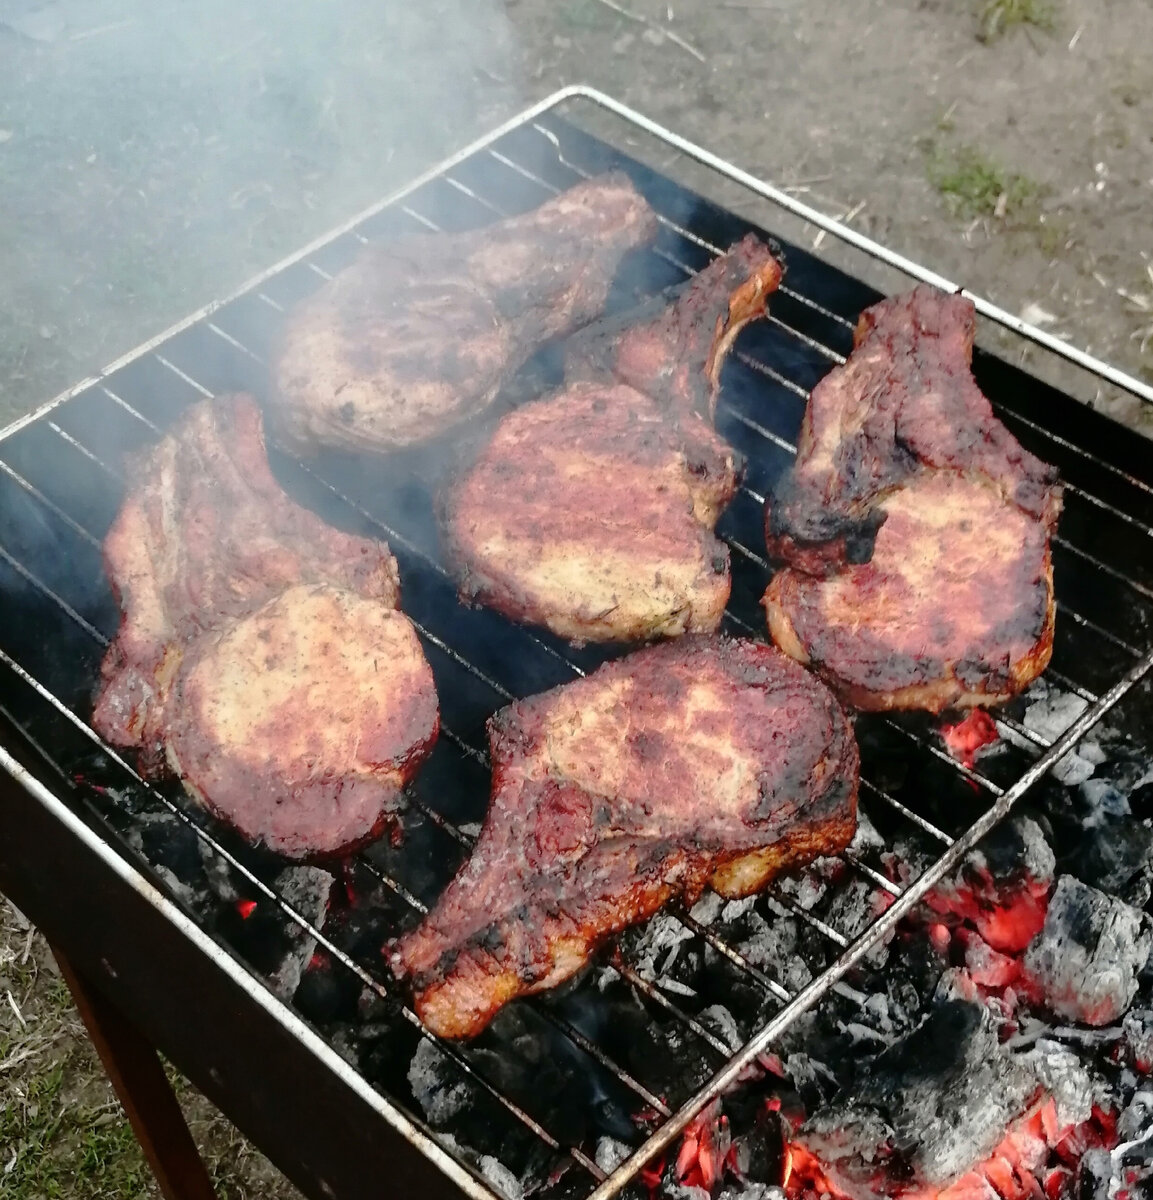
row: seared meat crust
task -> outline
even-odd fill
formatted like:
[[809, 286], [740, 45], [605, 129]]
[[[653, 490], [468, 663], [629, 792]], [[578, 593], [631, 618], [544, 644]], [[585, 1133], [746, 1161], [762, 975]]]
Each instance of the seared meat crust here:
[[952, 472], [926, 472], [880, 502], [885, 519], [878, 532], [871, 560], [824, 578], [788, 568], [775, 574], [764, 597], [771, 636], [778, 646], [819, 673], [846, 703], [863, 710], [964, 707], [1006, 702], [1042, 672], [1051, 658], [1054, 627], [1052, 572], [1047, 532], [1018, 507], [1006, 504], [996, 488], [983, 479]]
[[710, 531], [736, 488], [735, 453], [698, 417], [670, 423], [654, 401], [625, 385], [577, 384], [556, 396], [524, 406], [504, 418], [471, 470], [449, 489], [442, 506], [445, 546], [465, 599], [491, 606], [513, 619], [541, 625], [572, 641], [621, 641], [716, 630], [730, 591], [728, 550]]
[[878, 522], [876, 505], [885, 494], [925, 468], [960, 471], [984, 476], [1005, 499], [1053, 531], [1061, 508], [1056, 470], [1026, 451], [996, 417], [970, 373], [976, 314], [971, 301], [922, 284], [908, 293], [881, 301], [863, 313], [854, 334], [854, 351], [844, 365], [831, 371], [813, 390], [802, 425], [794, 468], [779, 481], [767, 510], [766, 534], [772, 555], [814, 573], [866, 555]]
[[404, 615], [354, 593], [327, 585], [291, 587], [251, 615], [197, 640], [185, 656], [173, 685], [164, 732], [168, 762], [187, 789], [222, 819], [251, 840], [290, 858], [340, 855], [378, 836], [399, 805], [400, 793], [434, 745], [439, 725], [437, 698], [432, 674], [412, 625]]
[[651, 239], [657, 227], [653, 212], [624, 174], [614, 173], [577, 185], [531, 212], [473, 232], [413, 235], [366, 247], [359, 259], [299, 306], [287, 321], [275, 367], [274, 413], [283, 438], [303, 450], [321, 445], [386, 452], [430, 440], [489, 407], [502, 385], [545, 341], [578, 328], [601, 313], [623, 254]]
[[175, 771], [193, 796], [246, 836], [292, 858], [338, 854], [377, 835], [437, 735], [437, 701], [431, 673], [411, 624], [399, 612], [397, 564], [384, 544], [339, 532], [286, 497], [271, 473], [264, 447], [259, 409], [248, 396], [225, 396], [200, 403], [135, 465], [134, 483], [105, 542], [106, 569], [123, 609], [120, 631], [105, 657], [92, 725], [108, 742], [139, 750], [141, 770], [150, 776]]
[[855, 829], [858, 754], [851, 727], [835, 699], [811, 674], [766, 644], [717, 638], [684, 638], [608, 663], [589, 677], [504, 708], [488, 725], [494, 777], [491, 805], [476, 848], [427, 918], [391, 952], [394, 969], [411, 979], [419, 1015], [429, 1029], [444, 1037], [472, 1037], [509, 999], [555, 986], [578, 970], [604, 940], [679, 896], [692, 904], [707, 885], [732, 898], [756, 892], [781, 870], [844, 848]]
[[770, 249], [751, 235], [681, 288], [621, 317], [591, 326], [566, 344], [568, 389], [506, 415], [473, 466], [446, 494], [442, 503], [444, 542], [465, 600], [483, 603], [514, 619], [539, 624], [575, 642], [637, 640], [717, 630], [731, 588], [728, 550], [711, 532], [738, 485], [740, 466], [735, 452], [710, 427], [722, 361], [741, 327], [764, 312], [766, 300], [781, 280], [781, 267]]
[[1049, 541], [1060, 511], [1061, 495], [1055, 470], [1024, 450], [996, 418], [970, 372], [976, 313], [970, 300], [924, 286], [866, 309], [857, 327], [853, 354], [814, 388], [803, 422], [795, 465], [776, 485], [766, 505], [766, 539], [770, 556], [788, 566], [772, 580], [764, 599], [772, 638], [786, 651], [813, 666], [847, 702], [864, 709], [967, 707], [1006, 701], [1046, 668], [1052, 652], [1054, 606]]
[[112, 744], [150, 749], [161, 731], [167, 688], [186, 646], [203, 632], [220, 627], [252, 611], [292, 584], [329, 582], [393, 608], [400, 602], [397, 564], [385, 544], [340, 532], [289, 499], [272, 475], [265, 450], [260, 409], [249, 395], [224, 395], [194, 405], [170, 433], [138, 459], [130, 475], [134, 482], [104, 542], [105, 568], [122, 610], [121, 626], [102, 664], [102, 681], [93, 718], [94, 728]]
[[775, 250], [751, 233], [684, 284], [623, 315], [594, 323], [566, 342], [566, 378], [571, 381], [613, 377], [649, 395], [672, 414], [702, 413], [714, 417], [722, 365], [738, 334], [750, 322], [766, 315], [768, 298], [778, 288], [784, 272]]

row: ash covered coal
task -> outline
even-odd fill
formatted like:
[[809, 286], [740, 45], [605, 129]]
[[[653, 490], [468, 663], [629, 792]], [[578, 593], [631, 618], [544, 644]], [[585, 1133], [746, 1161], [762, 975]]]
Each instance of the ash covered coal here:
[[880, 1171], [919, 1186], [948, 1184], [993, 1152], [1010, 1122], [1021, 1114], [1038, 1086], [1034, 1074], [1000, 1046], [991, 1012], [983, 1005], [951, 1000], [939, 1004], [919, 1027], [874, 1058], [866, 1073], [849, 1085], [837, 1101], [813, 1114], [798, 1131], [797, 1142], [820, 1161], [830, 1179], [845, 1193], [872, 1185]]
[[1069, 876], [1061, 876], [1051, 899], [1043, 926], [1026, 951], [1023, 963], [1026, 976], [1044, 1005], [1062, 1017], [1093, 1026], [1107, 1025], [1123, 1015], [1137, 994], [1139, 974], [1144, 970], [1153, 950], [1153, 921], [1144, 913]]
[[[782, 1187], [790, 1200], [902, 1197], [914, 1200], [1133, 1199], [1153, 1176], [1153, 1084], [1153, 962], [1148, 904], [1153, 836], [1153, 763], [1143, 742], [1103, 727], [1077, 749], [1077, 763], [1044, 782], [1011, 820], [1000, 825], [932, 892], [924, 906], [900, 922], [883, 955], [851, 971], [817, 1008], [787, 1029], [755, 1077], [721, 1099], [733, 1151], [710, 1192], [749, 1198], [765, 1188]], [[705, 914], [748, 959], [778, 979], [793, 957], [806, 959], [806, 922], [768, 897], [725, 919], [722, 904]], [[852, 924], [856, 899], [839, 895], [843, 881], [828, 867], [782, 884], [782, 899], [807, 913]], [[1081, 712], [1081, 705], [1042, 685], [1030, 699], [1030, 726], [1053, 737]], [[925, 866], [924, 850], [909, 839], [892, 836], [877, 856], [892, 880], [905, 884]], [[670, 1197], [700, 1183], [699, 1174], [677, 1172], [674, 1154], [649, 1181], [651, 1193]]]
[[[125, 838], [143, 856], [174, 898], [204, 926], [214, 931], [261, 977], [281, 1000], [292, 999], [316, 950], [317, 941], [309, 929], [286, 917], [279, 905], [191, 826], [169, 810], [154, 807], [136, 813]], [[324, 925], [335, 880], [329, 871], [309, 865], [287, 865], [279, 858], [238, 843], [228, 850], [261, 884], [268, 886], [314, 930]]]

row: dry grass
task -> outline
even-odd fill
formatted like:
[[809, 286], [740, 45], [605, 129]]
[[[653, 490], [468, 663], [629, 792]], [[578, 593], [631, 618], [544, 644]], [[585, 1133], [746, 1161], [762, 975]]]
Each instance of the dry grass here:
[[[5, 901], [0, 898], [0, 1196], [8, 1200], [152, 1200], [160, 1196], [142, 1154], [75, 1011], [43, 938]], [[196, 1141], [206, 1161], [221, 1200], [299, 1200], [299, 1194], [196, 1090], [174, 1071], [170, 1073]]]

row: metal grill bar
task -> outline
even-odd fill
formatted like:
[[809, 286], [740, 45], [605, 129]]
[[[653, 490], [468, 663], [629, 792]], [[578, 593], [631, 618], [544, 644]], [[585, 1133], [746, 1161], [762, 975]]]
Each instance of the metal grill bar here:
[[[395, 996], [376, 978], [338, 947], [278, 893], [250, 870], [191, 815], [138, 774], [121, 756], [0, 647], [0, 662], [35, 690], [37, 694], [87, 737], [156, 802], [188, 828], [266, 900], [272, 901], [285, 917], [311, 937], [336, 961], [355, 975], [361, 984], [380, 996], [395, 1000]], [[597, 1179], [605, 1179], [605, 1173], [578, 1148], [563, 1145], [472, 1065], [457, 1047], [429, 1033], [411, 1008], [401, 1002], [399, 1010], [406, 1020], [418, 1030], [423, 1038], [431, 1042], [505, 1109], [553, 1150], [568, 1153]], [[47, 762], [70, 784], [50, 757]]]
[[[436, 560], [421, 548], [417, 547], [377, 517], [366, 512], [347, 498], [333, 485], [298, 460], [294, 460], [298, 466], [320, 482], [337, 497], [360, 513], [388, 537], [409, 548], [446, 578], [450, 578], [449, 572]], [[410, 616], [414, 625], [424, 638], [447, 654], [488, 686], [507, 703], [515, 698], [512, 693], [480, 670], [465, 657]], [[855, 857], [845, 854], [844, 859], [858, 871], [891, 895], [901, 894], [894, 884]], [[805, 910], [797, 908], [796, 915], [841, 947], [847, 944], [842, 935], [816, 919]], [[457, 745], [486, 767], [490, 765], [487, 753], [482, 749], [470, 744], [449, 729], [443, 729], [444, 733]], [[211, 395], [208, 389], [158, 353], [157, 358], [165, 367], [206, 397]], [[584, 674], [580, 667], [529, 632], [529, 640], [537, 647], [546, 651], [578, 675]], [[915, 817], [907, 808], [879, 789], [874, 789], [898, 811], [909, 816], [917, 824]], [[224, 339], [258, 362], [264, 362], [257, 354], [228, 334]], [[438, 814], [436, 819], [464, 843], [471, 847], [473, 840], [460, 833]], [[915, 739], [940, 757], [943, 761], [964, 771], [963, 767], [937, 748]], [[735, 963], [744, 961], [736, 951], [726, 946], [722, 952]], [[768, 564], [746, 548], [740, 547], [752, 559], [768, 571]], [[640, 978], [626, 968], [623, 973], [633, 984]], [[712, 940], [718, 943], [722, 940], [712, 933]], [[911, 737], [916, 737], [899, 726], [895, 726]], [[425, 218], [425, 224], [440, 230]], [[725, 614], [733, 620], [738, 620], [732, 613]], [[691, 1029], [695, 1024], [686, 1019]], [[755, 632], [745, 625], [746, 631]], [[433, 810], [426, 810], [431, 817]]]

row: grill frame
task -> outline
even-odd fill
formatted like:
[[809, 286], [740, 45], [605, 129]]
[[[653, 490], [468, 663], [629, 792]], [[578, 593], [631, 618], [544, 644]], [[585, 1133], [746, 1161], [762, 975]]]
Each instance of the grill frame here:
[[[1054, 744], [1038, 746], [1042, 753], [1012, 785], [1002, 789], [973, 771], [968, 774], [992, 796], [992, 803], [913, 885], [896, 895], [893, 905], [851, 944], [841, 938], [843, 954], [795, 996], [734, 1055], [721, 1043], [727, 1062], [708, 1082], [668, 1115], [661, 1127], [607, 1179], [602, 1177], [588, 1196], [606, 1200], [621, 1190], [647, 1160], [671, 1142], [698, 1111], [742, 1072], [801, 1013], [818, 1002], [896, 923], [1009, 810], [1082, 735], [1098, 723], [1153, 667], [1153, 651], [1146, 650], [1109, 689], [1095, 699]], [[246, 998], [244, 1003], [279, 1025], [311, 1053], [400, 1137], [458, 1189], [475, 1198], [494, 1195], [476, 1174], [442, 1150], [420, 1125], [378, 1093], [228, 953], [206, 935], [35, 774], [0, 746], [0, 763], [14, 786], [4, 788], [11, 795], [18, 790], [57, 821], [86, 853], [97, 858], [153, 912], [160, 915], [187, 941], [190, 954], [206, 957]], [[889, 266], [948, 290], [959, 290], [951, 282], [854, 232], [590, 88], [572, 87], [557, 92], [419, 177], [411, 184], [260, 275], [232, 295], [206, 307], [1, 432], [0, 444], [60, 405], [147, 354], [157, 354], [167, 340], [205, 321], [231, 301], [257, 292], [265, 282], [314, 255], [357, 227], [516, 130], [572, 100], [588, 101]], [[982, 316], [1139, 397], [1153, 401], [1153, 388], [1023, 322], [986, 301], [972, 296]], [[10, 840], [5, 827], [5, 850], [0, 852], [0, 881], [14, 897], [32, 896], [26, 911], [80, 961], [69, 943], [67, 921], [38, 889], [27, 884], [28, 869], [7, 848], [18, 844], [34, 855], [35, 839]], [[224, 1095], [195, 1063], [174, 1054], [175, 1061], [227, 1111], [244, 1104], [240, 1097]], [[299, 1164], [288, 1172], [302, 1185], [320, 1186], [308, 1168]], [[124, 987], [115, 981], [124, 971], [98, 973], [115, 1000]], [[148, 1014], [139, 996], [126, 1004], [148, 1029]], [[193, 388], [210, 395], [200, 384], [169, 363]], [[1006, 730], [1028, 741], [1028, 730], [1008, 724]], [[49, 694], [43, 695], [73, 721], [77, 718]], [[215, 326], [214, 331], [247, 353], [246, 348]], [[98, 967], [103, 960], [88, 953], [86, 965]], [[156, 1037], [162, 1048], [172, 1031]], [[241, 1129], [256, 1128], [239, 1116]], [[0, 813], [0, 829], [9, 820]], [[0, 660], [15, 665], [5, 653]]]

